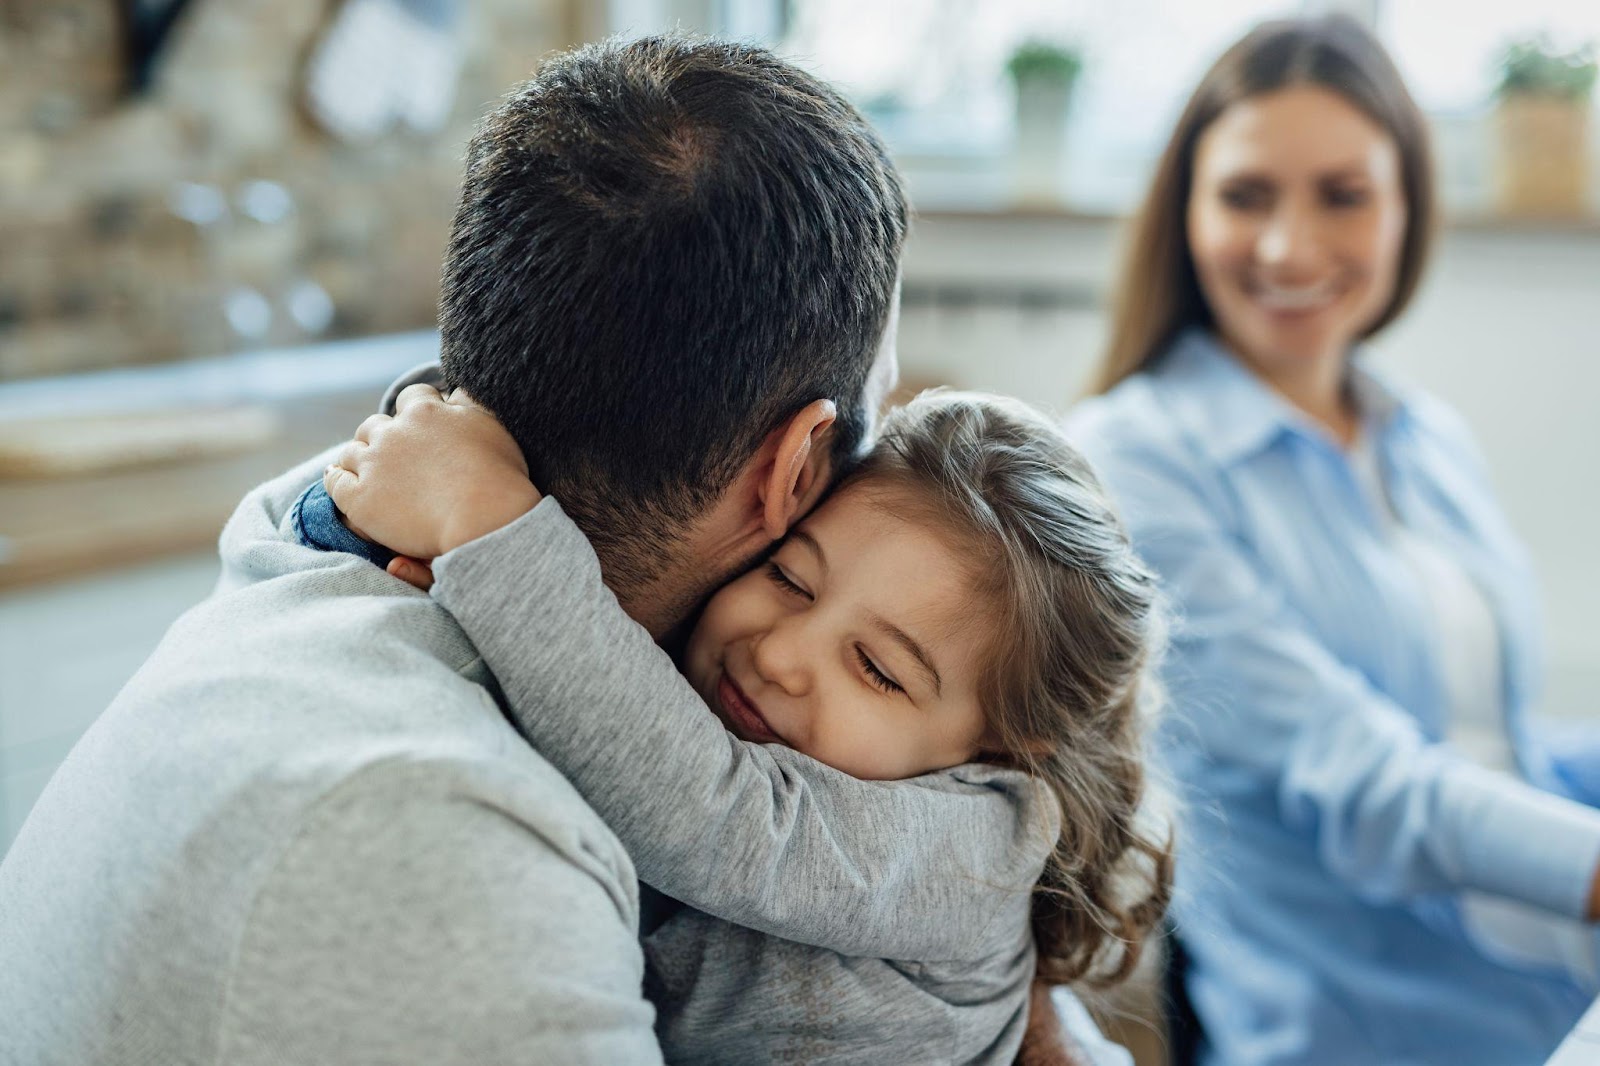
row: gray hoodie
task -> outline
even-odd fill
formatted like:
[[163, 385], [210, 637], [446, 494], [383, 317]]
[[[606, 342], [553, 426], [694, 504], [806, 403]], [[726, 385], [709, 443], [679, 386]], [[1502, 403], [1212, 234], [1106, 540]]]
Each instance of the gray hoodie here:
[[438, 603], [359, 559], [299, 546], [281, 526], [290, 504], [328, 460], [322, 456], [250, 494], [223, 533], [224, 591], [186, 613], [56, 772], [0, 867], [0, 1063], [33, 1066], [342, 1064], [648, 1063], [661, 1061], [642, 981], [634, 868], [614, 835], [557, 770], [519, 737], [496, 705], [479, 653]]

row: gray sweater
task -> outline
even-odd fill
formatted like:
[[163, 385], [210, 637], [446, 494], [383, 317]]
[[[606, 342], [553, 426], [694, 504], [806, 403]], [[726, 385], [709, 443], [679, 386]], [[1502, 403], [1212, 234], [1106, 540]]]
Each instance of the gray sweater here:
[[[302, 548], [284, 522], [291, 502], [328, 460], [323, 455], [250, 494], [225, 531], [220, 595], [187, 613], [62, 766], [0, 867], [0, 1063], [646, 1063], [660, 1060], [644, 999], [633, 867], [614, 834], [565, 777], [508, 724], [479, 650], [440, 605], [356, 558]], [[782, 748], [755, 748], [732, 739], [602, 586], [590, 548], [551, 500], [515, 526], [440, 560], [440, 598], [468, 617], [479, 589], [516, 688], [517, 728], [529, 735], [604, 707], [614, 718], [664, 715], [678, 724], [645, 753], [601, 749], [580, 723], [549, 742], [577, 780], [633, 782], [638, 805], [616, 790], [605, 814], [633, 839], [654, 883], [706, 909], [681, 911], [648, 939], [651, 994], [661, 1004], [660, 1036], [675, 1060], [701, 1062], [1010, 1062], [1033, 958], [1025, 923], [1026, 893], [1052, 829], [1011, 774], [975, 767], [896, 784], [858, 782]], [[533, 613], [521, 632], [504, 621]]]
[[[0, 866], [0, 1062], [10, 1066], [366, 1064], [659, 1063], [637, 934], [637, 887], [631, 862], [614, 835], [557, 770], [519, 737], [496, 705], [478, 651], [436, 602], [357, 558], [299, 547], [281, 526], [289, 505], [327, 462], [325, 455], [250, 494], [223, 533], [224, 591], [185, 614], [56, 773]], [[553, 615], [571, 614], [577, 605], [546, 603]]]
[[437, 560], [434, 596], [455, 616], [496, 675], [520, 731], [570, 780], [626, 845], [644, 882], [690, 905], [647, 939], [651, 993], [666, 1058], [684, 1062], [1012, 1062], [1020, 1041], [1035, 956], [1028, 921], [1030, 892], [1060, 827], [1044, 793], [1021, 772], [975, 763], [905, 781], [860, 781], [781, 745], [754, 745], [731, 736], [651, 639], [617, 605], [583, 536], [548, 497], [522, 520]]

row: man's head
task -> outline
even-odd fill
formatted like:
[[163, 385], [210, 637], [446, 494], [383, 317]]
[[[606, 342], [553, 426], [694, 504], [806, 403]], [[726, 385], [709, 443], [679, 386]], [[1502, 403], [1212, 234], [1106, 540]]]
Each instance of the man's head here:
[[[859, 113], [830, 88], [762, 50], [741, 45], [668, 37], [593, 45], [556, 57], [485, 120], [469, 149], [466, 180], [444, 269], [441, 319], [444, 373], [497, 415], [524, 449], [535, 484], [557, 497], [590, 537], [619, 596], [665, 583], [677, 614], [772, 538], [825, 487], [868, 437], [886, 370], [872, 371], [890, 323], [906, 220], [904, 192], [882, 145]], [[751, 528], [748, 502], [770, 511]]]

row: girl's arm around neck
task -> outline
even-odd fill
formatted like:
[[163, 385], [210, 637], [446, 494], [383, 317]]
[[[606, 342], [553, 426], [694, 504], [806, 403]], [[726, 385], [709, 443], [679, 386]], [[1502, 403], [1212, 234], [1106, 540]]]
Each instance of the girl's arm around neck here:
[[627, 617], [603, 583], [591, 547], [551, 498], [524, 517], [437, 560], [434, 596], [460, 623], [501, 685], [510, 716], [528, 741], [569, 779], [624, 842], [644, 882], [704, 912], [769, 934], [851, 955], [912, 960], [956, 960], [992, 951], [995, 933], [1027, 919], [1029, 894], [1060, 827], [1041, 793], [1019, 772], [975, 765], [903, 782], [862, 782], [788, 749], [747, 744], [728, 733], [644, 629]]

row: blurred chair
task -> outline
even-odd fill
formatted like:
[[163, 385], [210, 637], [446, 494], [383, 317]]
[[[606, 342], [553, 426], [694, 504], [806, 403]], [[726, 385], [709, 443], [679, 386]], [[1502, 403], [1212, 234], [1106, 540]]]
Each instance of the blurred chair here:
[[1166, 945], [1166, 964], [1164, 970], [1162, 991], [1167, 1042], [1167, 1066], [1195, 1066], [1204, 1039], [1203, 1028], [1187, 992], [1186, 981], [1191, 962], [1177, 933], [1169, 921], [1167, 928]]

